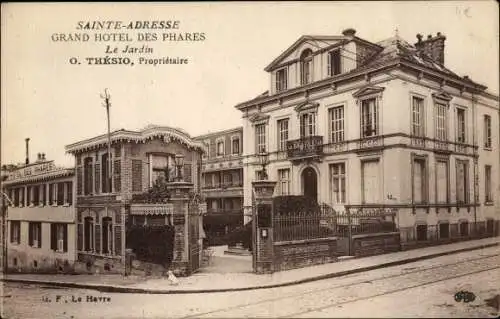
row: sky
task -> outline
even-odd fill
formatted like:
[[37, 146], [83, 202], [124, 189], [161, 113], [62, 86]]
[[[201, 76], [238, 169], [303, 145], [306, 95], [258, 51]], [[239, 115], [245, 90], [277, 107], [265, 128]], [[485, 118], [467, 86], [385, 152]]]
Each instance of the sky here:
[[[150, 124], [180, 127], [193, 136], [241, 126], [241, 112], [234, 108], [236, 104], [252, 98], [269, 89], [270, 79], [264, 68], [302, 35], [340, 35], [345, 28], [354, 28], [358, 37], [375, 42], [397, 35], [411, 43], [416, 42], [416, 33], [435, 35], [438, 31], [445, 35], [445, 65], [460, 75], [467, 75], [473, 80], [489, 87], [489, 91], [498, 94], [499, 80], [499, 26], [498, 5], [496, 1], [344, 2], [281, 2], [249, 3], [245, 2], [135, 3], [24, 4], [16, 3], [2, 4], [1, 31], [1, 164], [24, 162], [25, 155], [25, 138], [30, 137], [30, 159], [34, 162], [37, 153], [43, 152], [58, 165], [72, 166], [75, 160], [64, 151], [66, 145], [107, 132], [106, 113], [100, 96], [106, 87], [111, 95], [111, 129], [138, 130]], [[179, 20], [179, 30], [149, 30], [160, 35], [164, 32], [203, 32], [205, 41], [151, 41], [146, 43], [155, 53], [128, 56], [180, 57], [189, 59], [189, 64], [153, 66], [145, 65], [85, 65], [84, 58], [105, 56], [106, 45], [124, 47], [126, 42], [52, 41], [53, 34], [98, 33], [116, 31], [76, 30], [78, 21], [141, 21], [146, 20]], [[144, 43], [135, 41], [142, 30], [127, 31], [135, 40], [129, 44], [138, 46]], [[68, 60], [76, 56], [83, 64], [73, 66]]]

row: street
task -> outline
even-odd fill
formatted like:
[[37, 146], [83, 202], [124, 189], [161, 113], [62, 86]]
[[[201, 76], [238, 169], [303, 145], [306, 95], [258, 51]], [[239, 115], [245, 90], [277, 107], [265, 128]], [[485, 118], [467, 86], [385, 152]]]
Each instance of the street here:
[[[139, 294], [118, 294], [102, 293], [95, 291], [45, 287], [12, 283], [5, 284], [2, 293], [2, 318], [180, 318], [184, 317], [201, 318], [276, 317], [476, 317], [497, 317], [499, 313], [498, 305], [500, 292], [500, 252], [498, 247], [444, 256], [423, 261], [304, 284], [278, 288], [225, 293], [163, 295]], [[472, 292], [476, 298], [471, 302], [458, 302], [453, 298], [458, 291]]]

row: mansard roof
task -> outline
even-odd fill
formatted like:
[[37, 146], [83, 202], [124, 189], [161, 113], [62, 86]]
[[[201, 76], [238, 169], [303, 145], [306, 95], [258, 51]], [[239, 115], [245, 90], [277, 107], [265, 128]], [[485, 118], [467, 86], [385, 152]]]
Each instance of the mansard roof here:
[[[203, 143], [196, 141], [186, 132], [180, 129], [164, 126], [150, 125], [139, 131], [133, 131], [122, 129], [110, 133], [111, 144], [122, 143], [142, 143], [157, 138], [163, 139], [164, 142], [177, 142], [191, 150], [203, 151]], [[67, 153], [75, 154], [89, 150], [102, 148], [106, 147], [108, 140], [107, 134], [103, 134], [98, 136], [71, 144], [65, 147]]]

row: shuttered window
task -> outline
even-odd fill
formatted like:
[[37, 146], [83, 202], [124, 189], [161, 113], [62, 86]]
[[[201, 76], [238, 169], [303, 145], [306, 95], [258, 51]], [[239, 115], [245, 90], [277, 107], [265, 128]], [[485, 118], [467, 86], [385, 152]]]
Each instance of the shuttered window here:
[[448, 190], [449, 184], [448, 179], [448, 162], [444, 161], [438, 161], [436, 165], [436, 180], [437, 202], [440, 203], [447, 203], [448, 201]]
[[34, 248], [41, 248], [42, 246], [42, 230], [41, 223], [39, 222], [30, 222], [29, 225], [29, 245], [33, 247]]
[[94, 249], [94, 225], [93, 218], [91, 217], [86, 217], [84, 220], [84, 250], [87, 251], [93, 251]]
[[427, 199], [426, 193], [427, 185], [426, 162], [425, 159], [417, 158], [413, 160], [413, 203], [424, 203]]
[[52, 224], [51, 225], [51, 249], [58, 252], [67, 252], [68, 250], [67, 226], [67, 224], [59, 223], [54, 223]]
[[456, 193], [457, 191], [456, 198], [458, 203], [467, 203], [468, 201], [468, 162], [466, 161], [457, 160], [456, 165], [456, 184], [457, 182]]
[[367, 161], [362, 163], [362, 171], [363, 203], [379, 203], [379, 192], [380, 188], [379, 179], [379, 161]]

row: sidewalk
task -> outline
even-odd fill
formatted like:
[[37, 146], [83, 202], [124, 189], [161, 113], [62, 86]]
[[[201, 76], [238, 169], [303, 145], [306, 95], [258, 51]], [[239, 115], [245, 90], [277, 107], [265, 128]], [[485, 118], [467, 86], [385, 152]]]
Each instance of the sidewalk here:
[[173, 285], [165, 278], [147, 278], [134, 276], [126, 277], [118, 275], [47, 275], [25, 274], [8, 274], [1, 280], [9, 282], [29, 283], [72, 288], [94, 289], [104, 292], [167, 294], [216, 292], [238, 291], [278, 287], [292, 285], [372, 270], [380, 268], [398, 265], [455, 253], [497, 246], [500, 253], [500, 237], [483, 239], [423, 248], [406, 251], [368, 257], [352, 259], [326, 264], [279, 272], [267, 275], [259, 275], [251, 273], [215, 273], [201, 272], [188, 277], [179, 278], [179, 285]]

